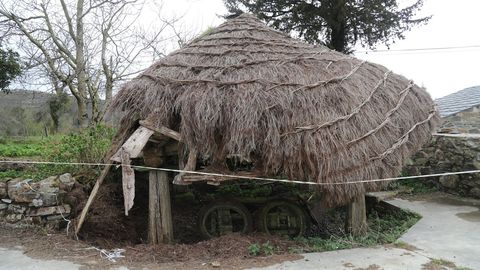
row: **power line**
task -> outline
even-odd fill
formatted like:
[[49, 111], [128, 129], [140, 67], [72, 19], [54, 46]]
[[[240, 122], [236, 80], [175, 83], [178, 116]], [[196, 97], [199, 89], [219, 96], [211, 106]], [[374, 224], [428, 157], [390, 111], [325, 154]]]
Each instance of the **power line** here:
[[354, 53], [364, 53], [366, 54], [371, 53], [375, 53], [396, 52], [412, 52], [433, 51], [437, 51], [467, 49], [473, 49], [480, 48], [480, 45], [469, 45], [465, 46], [458, 46], [438, 47], [433, 47], [419, 48], [399, 49], [392, 49], [372, 50], [357, 51]]
[[[480, 173], [480, 170], [473, 170], [450, 172], [439, 173], [423, 175], [419, 175], [405, 176], [386, 178], [363, 180], [356, 180], [343, 182], [329, 183], [308, 182], [297, 180], [273, 178], [258, 177], [226, 174], [186, 170], [144, 166], [121, 164], [115, 164], [119, 167], [128, 166], [132, 168], [162, 171], [203, 175], [223, 177], [226, 177], [234, 179], [259, 180], [273, 182], [277, 182], [301, 184], [324, 186], [330, 186], [354, 184], [358, 184], [378, 182], [383, 182], [399, 180], [424, 178], [444, 176], [468, 174], [475, 174]], [[0, 163], [32, 164], [57, 165], [66, 165], [89, 166], [109, 166], [112, 164], [100, 163], [90, 163], [68, 162], [33, 161], [5, 160], [0, 160]]]

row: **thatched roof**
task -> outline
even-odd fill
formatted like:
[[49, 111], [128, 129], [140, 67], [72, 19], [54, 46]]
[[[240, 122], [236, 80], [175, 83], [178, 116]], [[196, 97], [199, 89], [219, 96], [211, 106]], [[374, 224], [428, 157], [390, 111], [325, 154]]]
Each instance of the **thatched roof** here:
[[[309, 45], [268, 27], [252, 15], [244, 14], [223, 24], [157, 62], [136, 78], [125, 84], [113, 101], [112, 108], [126, 111], [117, 139], [121, 143], [137, 125], [138, 120], [146, 119], [158, 126], [165, 126], [178, 131], [188, 148], [196, 147], [201, 157], [222, 163], [228, 155], [239, 155], [250, 158], [265, 176], [280, 176], [298, 180], [322, 183], [335, 183], [397, 176], [406, 160], [426, 142], [438, 117], [433, 103], [427, 92], [402, 76], [390, 72], [387, 68], [330, 50], [326, 47]], [[381, 185], [376, 183], [320, 186], [329, 202], [344, 202], [357, 194], [376, 189]]]

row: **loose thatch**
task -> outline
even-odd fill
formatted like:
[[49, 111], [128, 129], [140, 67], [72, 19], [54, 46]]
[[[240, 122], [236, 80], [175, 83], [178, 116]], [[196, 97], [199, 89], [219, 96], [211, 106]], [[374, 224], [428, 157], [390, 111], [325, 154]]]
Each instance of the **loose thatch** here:
[[[425, 90], [382, 66], [356, 59], [321, 46], [312, 46], [291, 38], [266, 26], [252, 15], [244, 14], [221, 25], [217, 28], [157, 62], [136, 78], [124, 85], [113, 101], [112, 108], [125, 111], [117, 141], [117, 148], [144, 118], [158, 126], [166, 126], [179, 131], [188, 148], [196, 147], [201, 157], [223, 163], [228, 155], [239, 155], [250, 158], [265, 176], [280, 176], [298, 180], [322, 183], [339, 183], [351, 181], [384, 178], [398, 175], [405, 161], [427, 141], [438, 118], [434, 104]], [[329, 204], [346, 202], [355, 195], [380, 188], [382, 183], [320, 185]]]

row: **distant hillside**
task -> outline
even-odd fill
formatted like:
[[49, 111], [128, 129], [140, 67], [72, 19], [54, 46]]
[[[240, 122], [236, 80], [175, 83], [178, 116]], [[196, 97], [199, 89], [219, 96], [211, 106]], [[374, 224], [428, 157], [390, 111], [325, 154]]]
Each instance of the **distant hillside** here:
[[[0, 91], [0, 136], [36, 136], [55, 132], [49, 106], [49, 100], [55, 97], [56, 95], [44, 92], [20, 90], [13, 90], [7, 94]], [[66, 132], [72, 129], [75, 123], [76, 105], [72, 98], [70, 97], [67, 105], [60, 114], [60, 121], [59, 132]]]
[[12, 92], [8, 94], [4, 93], [5, 92], [0, 92], [0, 108], [6, 108], [23, 107], [28, 108], [39, 108], [46, 105], [50, 98], [55, 95], [49, 93], [36, 91], [16, 90], [12, 90]]

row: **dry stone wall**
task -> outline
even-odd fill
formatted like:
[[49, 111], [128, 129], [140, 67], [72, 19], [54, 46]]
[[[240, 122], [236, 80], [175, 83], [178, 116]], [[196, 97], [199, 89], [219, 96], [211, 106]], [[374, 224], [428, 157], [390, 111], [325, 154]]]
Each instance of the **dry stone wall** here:
[[31, 179], [20, 179], [20, 178], [0, 180], [0, 221], [11, 223], [16, 223], [21, 222], [42, 225], [57, 225], [62, 221], [66, 221], [72, 213], [71, 202], [76, 199], [69, 196], [79, 185], [69, 173], [58, 176], [52, 176], [36, 183]]
[[469, 109], [443, 118], [442, 121], [443, 122], [439, 132], [444, 133], [456, 134], [457, 133], [480, 134], [480, 106], [475, 106]]
[[[480, 138], [464, 137], [456, 137], [434, 136], [430, 143], [426, 145], [414, 156], [409, 164], [404, 169], [404, 175], [418, 175], [475, 170], [480, 170]], [[480, 198], [480, 173], [474, 174], [448, 175], [444, 176], [417, 180], [420, 181], [426, 181], [444, 191], [451, 193], [474, 198]], [[442, 124], [437, 132], [449, 134], [480, 134], [480, 106], [474, 106], [466, 110], [442, 118]]]

